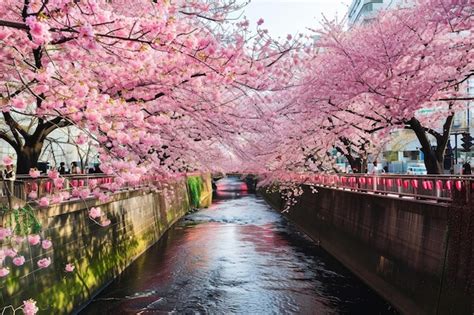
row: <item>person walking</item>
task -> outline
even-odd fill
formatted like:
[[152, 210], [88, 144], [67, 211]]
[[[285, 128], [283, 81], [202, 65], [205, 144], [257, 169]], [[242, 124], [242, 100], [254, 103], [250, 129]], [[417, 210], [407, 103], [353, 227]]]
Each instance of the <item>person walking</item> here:
[[62, 174], [66, 174], [65, 162], [64, 164], [64, 162], [60, 162], [60, 165], [58, 169], [59, 174], [64, 175]]
[[4, 167], [6, 167], [3, 173], [3, 177], [4, 179], [14, 181], [16, 178], [13, 166], [12, 164], [8, 164]]
[[72, 162], [71, 165], [71, 172], [69, 173], [74, 174], [81, 174], [81, 171], [77, 164], [77, 162]]
[[3, 196], [7, 196], [9, 205], [11, 205], [11, 196], [13, 195], [14, 191], [14, 184], [16, 177], [15, 171], [12, 163], [5, 163], [5, 168], [2, 173], [3, 180]]
[[465, 175], [471, 175], [472, 173], [471, 165], [470, 165], [469, 161], [466, 161], [462, 166], [462, 174]]

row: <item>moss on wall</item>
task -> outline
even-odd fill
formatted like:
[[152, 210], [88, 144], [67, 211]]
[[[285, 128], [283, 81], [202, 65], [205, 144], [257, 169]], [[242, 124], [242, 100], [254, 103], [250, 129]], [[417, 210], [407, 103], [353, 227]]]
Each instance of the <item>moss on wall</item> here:
[[204, 174], [206, 175], [188, 176], [187, 181], [188, 191], [191, 205], [196, 208], [205, 208], [210, 206], [212, 202], [212, 189], [211, 178], [210, 174]]
[[203, 182], [201, 176], [191, 176], [187, 178], [187, 183], [189, 191], [190, 199], [191, 204], [195, 207], [198, 208], [200, 205], [201, 195], [203, 186]]

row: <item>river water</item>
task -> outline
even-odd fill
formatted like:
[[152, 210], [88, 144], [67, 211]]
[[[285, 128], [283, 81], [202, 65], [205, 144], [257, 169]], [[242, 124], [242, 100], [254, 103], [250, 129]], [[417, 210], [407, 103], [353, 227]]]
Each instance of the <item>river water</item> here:
[[80, 314], [296, 314], [396, 314], [392, 307], [281, 215], [269, 207], [262, 198], [255, 195], [228, 194], [218, 196], [210, 208], [186, 216], [167, 232], [160, 241], [139, 258], [100, 294]]

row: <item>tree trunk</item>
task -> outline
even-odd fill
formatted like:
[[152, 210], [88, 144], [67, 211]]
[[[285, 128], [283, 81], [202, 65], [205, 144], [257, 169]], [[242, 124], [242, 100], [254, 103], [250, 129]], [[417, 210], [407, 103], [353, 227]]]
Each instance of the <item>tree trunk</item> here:
[[424, 155], [424, 162], [428, 174], [443, 174], [444, 170], [444, 157], [446, 148], [449, 140], [452, 122], [454, 118], [454, 114], [450, 114], [446, 119], [444, 124], [442, 133], [435, 132], [431, 129], [430, 132], [436, 139], [436, 149], [432, 149], [431, 143], [427, 135], [427, 128], [423, 127], [419, 121], [415, 118], [410, 119], [407, 123], [408, 124], [408, 128], [414, 131], [420, 143], [422, 151]]
[[23, 146], [17, 153], [17, 161], [16, 174], [28, 174], [30, 169], [38, 166], [38, 160], [40, 156], [43, 146], [43, 142], [37, 142], [33, 143], [28, 143]]
[[422, 145], [421, 151], [423, 152], [424, 156], [424, 162], [427, 172], [427, 174], [443, 174], [444, 170], [443, 164], [444, 156], [442, 159], [438, 160], [435, 153], [431, 148], [427, 149], [425, 149]]
[[342, 150], [341, 148], [336, 146], [336, 150], [342, 154], [347, 160], [350, 166], [353, 173], [362, 173], [362, 159], [360, 158], [355, 157], [349, 152], [351, 152], [351, 148], [349, 143], [347, 142], [343, 144], [345, 144], [347, 151]]

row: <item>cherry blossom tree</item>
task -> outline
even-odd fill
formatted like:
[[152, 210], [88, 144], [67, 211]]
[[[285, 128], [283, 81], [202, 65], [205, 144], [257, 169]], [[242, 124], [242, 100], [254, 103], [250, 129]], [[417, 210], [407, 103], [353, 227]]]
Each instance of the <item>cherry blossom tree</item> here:
[[1, 55], [0, 98], [4, 124], [0, 137], [17, 151], [17, 173], [27, 173], [31, 167], [35, 167], [46, 139], [54, 130], [73, 125], [83, 130], [100, 148], [102, 166], [106, 172], [125, 171], [139, 176], [151, 168], [157, 168], [165, 172], [204, 165], [196, 156], [205, 151], [212, 156], [231, 143], [223, 140], [238, 133], [235, 129], [247, 125], [242, 119], [258, 115], [258, 107], [242, 107], [241, 100], [251, 92], [282, 86], [290, 71], [271, 67], [277, 63], [281, 65], [285, 56], [296, 46], [292, 42], [277, 44], [262, 30], [255, 36], [249, 36], [247, 20], [228, 24], [228, 14], [239, 8], [235, 1], [135, 1], [132, 10], [123, 1], [23, 0], [6, 0], [0, 6], [0, 29]]
[[[429, 173], [441, 173], [444, 154], [448, 141], [454, 114], [467, 98], [462, 84], [473, 75], [473, 32], [472, 5], [465, 1], [455, 1], [423, 0], [415, 8], [402, 8], [381, 13], [378, 17], [369, 23], [346, 30], [341, 24], [327, 21], [312, 52], [313, 57], [305, 62], [306, 74], [302, 74], [300, 88], [292, 92], [299, 97], [293, 100], [286, 111], [292, 114], [295, 128], [285, 127], [289, 135], [285, 137], [296, 147], [314, 146], [314, 137], [324, 138], [325, 145], [318, 147], [323, 153], [333, 146], [346, 155], [350, 154], [347, 144], [362, 143], [361, 150], [365, 151], [363, 139], [386, 139], [390, 131], [397, 128], [407, 128], [413, 130], [419, 141], [425, 157], [425, 163]], [[420, 115], [420, 109], [431, 109], [431, 115]], [[436, 144], [433, 149], [433, 138]]]

